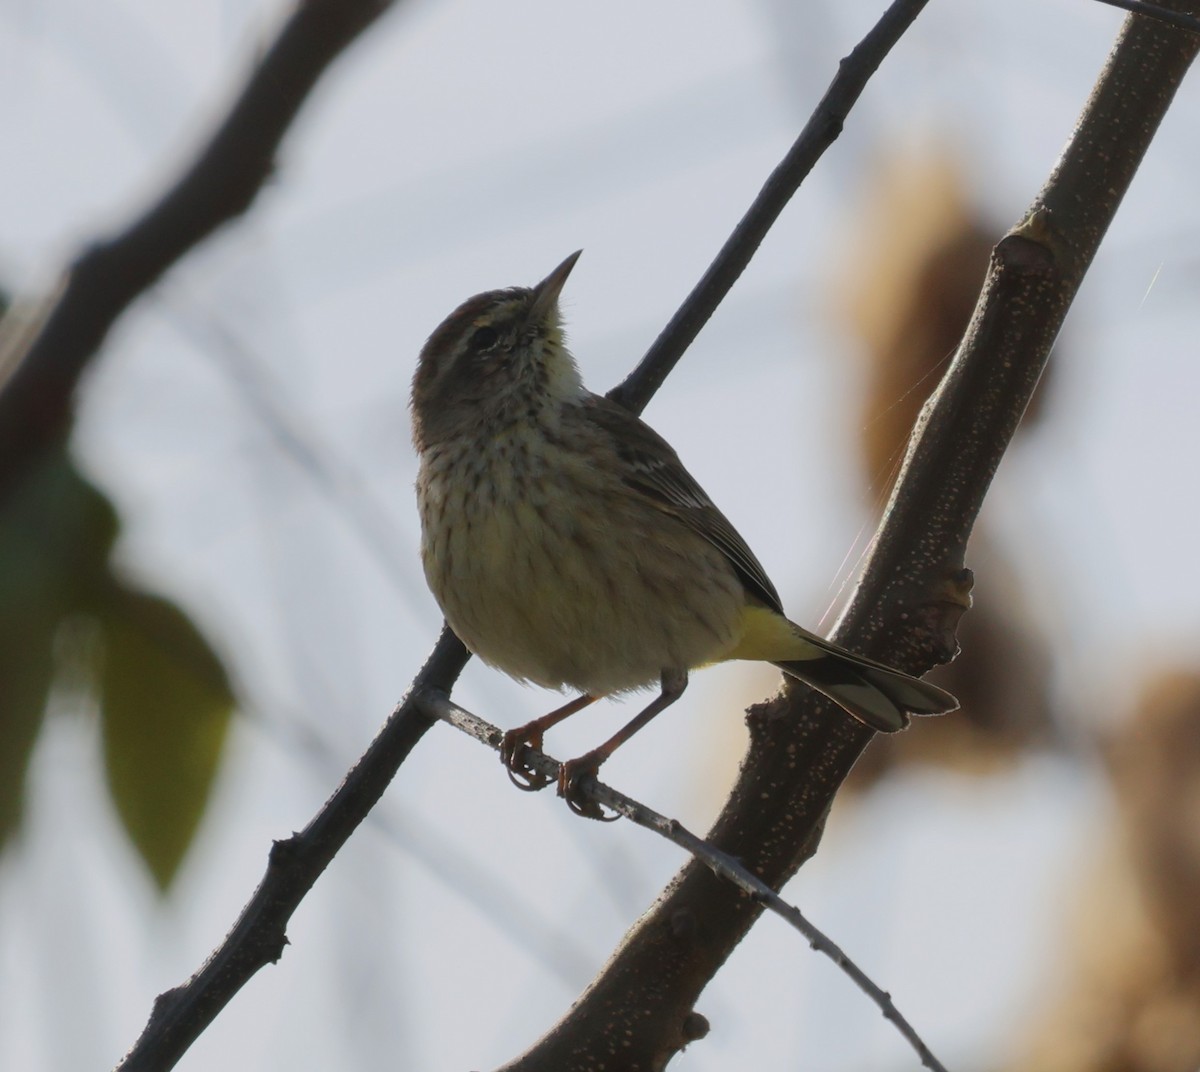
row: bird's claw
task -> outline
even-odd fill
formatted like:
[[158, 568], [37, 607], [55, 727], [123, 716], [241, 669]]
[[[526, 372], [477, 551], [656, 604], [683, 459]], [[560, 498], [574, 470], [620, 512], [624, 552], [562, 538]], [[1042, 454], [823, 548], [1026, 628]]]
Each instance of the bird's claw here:
[[505, 733], [500, 746], [500, 757], [510, 780], [515, 786], [523, 791], [534, 792], [544, 788], [552, 781], [549, 776], [535, 770], [523, 761], [528, 750], [541, 750], [542, 742], [541, 734], [531, 734], [520, 728]]
[[558, 795], [563, 798], [571, 811], [580, 816], [603, 822], [613, 822], [621, 817], [619, 812], [606, 813], [600, 804], [585, 795], [585, 791], [594, 783], [600, 765], [588, 756], [561, 763], [557, 788]]

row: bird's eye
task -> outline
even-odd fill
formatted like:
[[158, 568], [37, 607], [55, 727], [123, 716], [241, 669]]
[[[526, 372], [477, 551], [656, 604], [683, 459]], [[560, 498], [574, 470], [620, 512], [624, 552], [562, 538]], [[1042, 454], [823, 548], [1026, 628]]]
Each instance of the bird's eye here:
[[470, 344], [472, 349], [480, 353], [487, 352], [495, 346], [499, 338], [499, 334], [495, 328], [488, 326], [482, 326], [475, 330], [470, 338]]

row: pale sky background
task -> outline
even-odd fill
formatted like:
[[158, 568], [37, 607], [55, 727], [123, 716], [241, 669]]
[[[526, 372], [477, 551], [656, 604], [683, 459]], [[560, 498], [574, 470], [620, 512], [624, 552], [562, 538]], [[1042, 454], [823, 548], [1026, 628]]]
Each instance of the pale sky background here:
[[[95, 725], [82, 716], [52, 718], [36, 750], [25, 837], [0, 860], [0, 1068], [60, 1072], [110, 1068], [141, 1030], [156, 993], [185, 979], [223, 935], [261, 875], [270, 841], [306, 824], [401, 695], [436, 637], [440, 618], [418, 572], [406, 391], [420, 343], [457, 302], [478, 290], [536, 281], [573, 249], [585, 249], [564, 296], [572, 341], [590, 386], [604, 391], [625, 375], [708, 263], [884, 1], [424, 2], [403, 3], [340, 61], [305, 109], [253, 214], [209, 243], [120, 321], [83, 388], [75, 447], [82, 466], [122, 507], [120, 561], [131, 575], [181, 600], [233, 664], [247, 698], [209, 814], [174, 890], [161, 904], [114, 818], [101, 780]], [[259, 974], [180, 1064], [182, 1070], [487, 1069], [519, 1053], [562, 1013], [682, 860], [676, 851], [630, 825], [585, 823], [552, 798], [513, 791], [493, 755], [450, 730], [433, 730], [294, 918], [282, 963]], [[1090, 0], [961, 0], [932, 4], [875, 78], [849, 123], [724, 305], [647, 412], [761, 557], [798, 621], [823, 622], [865, 541], [852, 418], [857, 363], [830, 310], [834, 268], [872, 161], [885, 151], [937, 142], [955, 147], [982, 211], [1002, 229], [1020, 218], [1067, 138], [1123, 16]], [[1045, 604], [1035, 608], [1057, 647], [1059, 704], [1081, 733], [1119, 716], [1147, 668], [1194, 656], [1200, 628], [1194, 460], [1200, 453], [1197, 388], [1200, 85], [1186, 82], [1076, 304], [1047, 422], [1004, 462], [990, 502], [991, 522]], [[940, 773], [908, 775], [835, 814], [818, 857], [785, 892], [882, 984], [949, 1068], [999, 1063], [1050, 987], [1074, 871], [1089, 858], [1110, 813], [1101, 782], [1076, 763], [1041, 757], [984, 781]], [[0, 5], [0, 281], [36, 294], [81, 244], [121, 223], [186, 157], [275, 23], [281, 5], [227, 0], [8, 0]], [[916, 1068], [912, 1053], [859, 992], [777, 920], [765, 918], [698, 1003], [713, 1032], [670, 1066], [683, 1071]], [[606, 779], [701, 832], [721, 799], [712, 744], [773, 679], [726, 667], [695, 677], [689, 695], [606, 767]], [[283, 451], [238, 387], [246, 369], [341, 474], [342, 495], [365, 489], [383, 549]], [[556, 703], [472, 662], [455, 697], [507, 727]], [[550, 744], [558, 756], [586, 750], [629, 714], [609, 707], [564, 728]]]

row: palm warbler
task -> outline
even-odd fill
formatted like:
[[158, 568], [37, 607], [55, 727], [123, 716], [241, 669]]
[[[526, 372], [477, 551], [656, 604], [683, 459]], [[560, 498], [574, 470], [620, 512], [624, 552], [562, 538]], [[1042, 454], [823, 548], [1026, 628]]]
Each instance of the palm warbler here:
[[540, 748], [544, 731], [600, 697], [659, 684], [661, 693], [614, 737], [563, 767], [558, 790], [579, 812], [597, 813], [579, 801], [578, 787], [616, 748], [684, 692], [690, 669], [730, 659], [766, 660], [829, 697], [862, 723], [885, 733], [903, 729], [909, 716], [953, 711], [956, 699], [939, 688], [842, 649], [788, 621], [777, 592], [753, 553], [661, 437], [629, 411], [586, 389], [566, 344], [557, 300], [579, 253], [575, 253], [535, 287], [481, 293], [462, 304], [432, 334], [421, 353], [412, 388], [413, 439], [421, 460], [417, 483], [425, 576], [450, 626], [472, 652], [519, 680], [583, 694], [563, 707], [505, 735], [501, 756], [513, 779], [528, 789], [546, 784], [521, 764], [525, 744]]

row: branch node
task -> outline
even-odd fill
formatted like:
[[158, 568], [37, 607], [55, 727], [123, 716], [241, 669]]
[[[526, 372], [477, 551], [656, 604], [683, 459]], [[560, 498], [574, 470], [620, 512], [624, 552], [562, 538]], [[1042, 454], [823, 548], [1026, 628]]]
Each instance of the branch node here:
[[172, 1008], [177, 1005], [184, 993], [184, 987], [177, 986], [163, 992], [154, 999], [151, 1016], [151, 1020], [169, 1015]]
[[295, 831], [291, 836], [286, 839], [274, 839], [268, 856], [270, 866], [285, 869], [290, 867], [296, 859], [296, 841], [299, 836]]
[[1057, 229], [1053, 224], [1049, 210], [1043, 207], [1034, 211], [998, 242], [992, 254], [1000, 266], [1036, 275], [1050, 275], [1055, 269], [1055, 261], [1059, 258], [1063, 244]]
[[932, 597], [920, 610], [919, 634], [926, 639], [926, 645], [936, 662], [942, 664], [949, 663], [958, 655], [960, 648], [957, 638], [957, 632], [962, 616], [972, 607], [973, 571], [965, 567], [957, 567], [949, 571], [936, 586]]
[[710, 1030], [710, 1023], [704, 1016], [692, 1010], [685, 1018], [681, 1026], [681, 1036], [685, 1044], [700, 1040], [706, 1037]]

